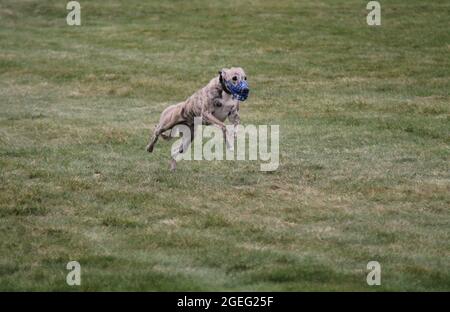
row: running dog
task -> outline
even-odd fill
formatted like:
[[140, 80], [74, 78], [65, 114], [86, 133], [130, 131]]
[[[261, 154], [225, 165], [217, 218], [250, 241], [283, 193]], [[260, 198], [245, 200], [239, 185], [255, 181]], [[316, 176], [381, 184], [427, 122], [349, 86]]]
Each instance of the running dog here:
[[[185, 101], [169, 106], [162, 112], [159, 122], [156, 126], [153, 133], [150, 137], [146, 150], [151, 153], [160, 135], [165, 139], [169, 139], [170, 135], [165, 134], [166, 131], [171, 130], [174, 126], [182, 124], [188, 126], [191, 131], [191, 138], [187, 138], [179, 147], [179, 153], [183, 153], [194, 138], [194, 117], [202, 117], [202, 124], [218, 126], [224, 134], [225, 143], [229, 143], [226, 138], [227, 132], [224, 122], [227, 117], [232, 124], [236, 127], [240, 123], [239, 110], [239, 103], [247, 99], [249, 92], [247, 77], [243, 69], [239, 67], [225, 68], [219, 71], [219, 75], [214, 78], [204, 87], [197, 91]], [[176, 167], [175, 154], [171, 156], [170, 169], [175, 171]]]

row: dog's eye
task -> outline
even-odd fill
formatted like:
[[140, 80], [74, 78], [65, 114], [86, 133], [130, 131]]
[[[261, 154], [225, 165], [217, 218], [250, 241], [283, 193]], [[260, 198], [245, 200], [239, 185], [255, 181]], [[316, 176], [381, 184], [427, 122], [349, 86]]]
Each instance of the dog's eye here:
[[232, 79], [233, 81], [237, 81], [237, 76], [233, 76]]

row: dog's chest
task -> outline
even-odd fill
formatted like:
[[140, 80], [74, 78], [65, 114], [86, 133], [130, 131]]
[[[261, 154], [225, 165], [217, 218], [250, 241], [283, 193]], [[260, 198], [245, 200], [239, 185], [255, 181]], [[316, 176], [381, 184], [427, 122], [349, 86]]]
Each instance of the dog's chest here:
[[215, 106], [214, 109], [213, 115], [218, 119], [221, 121], [224, 121], [230, 113], [236, 106], [238, 104], [238, 100], [233, 99], [232, 97], [227, 94], [226, 95], [222, 97], [222, 101], [223, 105], [219, 106]]

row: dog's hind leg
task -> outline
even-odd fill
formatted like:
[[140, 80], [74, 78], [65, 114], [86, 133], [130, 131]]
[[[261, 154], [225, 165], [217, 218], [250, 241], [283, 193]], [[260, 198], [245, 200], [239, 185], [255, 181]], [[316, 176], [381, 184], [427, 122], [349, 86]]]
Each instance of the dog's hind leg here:
[[153, 151], [155, 143], [156, 144], [160, 135], [163, 139], [168, 140], [170, 140], [171, 137], [164, 134], [164, 132], [171, 129], [174, 125], [175, 124], [170, 124], [163, 126], [162, 127], [159, 123], [155, 128], [153, 135], [150, 136], [149, 142], [146, 148], [146, 150], [150, 153]]
[[161, 133], [160, 135], [162, 139], [163, 137], [163, 139], [168, 141], [172, 139], [171, 135], [168, 135], [164, 133]]
[[152, 135], [150, 136], [148, 146], [147, 144], [146, 150], [150, 153], [153, 151], [154, 147], [154, 146], [158, 140], [159, 135], [163, 132], [161, 130], [161, 126], [159, 123], [155, 128], [155, 129]]
[[184, 131], [183, 135], [182, 140], [179, 146], [174, 150], [173, 151], [171, 155], [171, 159], [169, 163], [170, 169], [172, 171], [176, 170], [176, 158], [183, 153], [184, 153], [188, 150], [189, 146], [193, 140], [195, 135], [194, 130], [194, 126], [189, 126], [190, 133], [185, 133]]
[[150, 137], [149, 142], [146, 148], [147, 151], [151, 153], [153, 150], [155, 145], [158, 140], [159, 136], [164, 136], [164, 132], [171, 129], [173, 127], [178, 123], [182, 122], [182, 117], [179, 112], [180, 108], [176, 105], [172, 105], [162, 112], [160, 120], [153, 133]]

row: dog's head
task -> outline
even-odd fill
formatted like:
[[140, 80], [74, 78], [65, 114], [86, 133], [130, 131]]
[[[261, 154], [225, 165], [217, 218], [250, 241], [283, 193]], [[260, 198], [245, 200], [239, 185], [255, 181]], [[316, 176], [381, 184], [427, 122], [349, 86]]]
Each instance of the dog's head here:
[[243, 69], [239, 67], [234, 67], [230, 68], [223, 68], [220, 72], [219, 70], [220, 79], [222, 86], [227, 93], [232, 94], [234, 99], [235, 98], [240, 101], [244, 101], [247, 99], [249, 92], [249, 88], [246, 75]]

